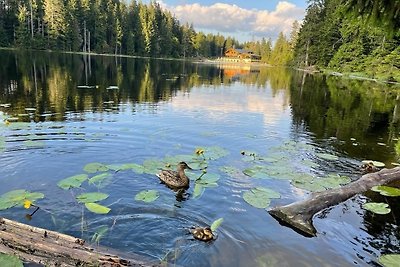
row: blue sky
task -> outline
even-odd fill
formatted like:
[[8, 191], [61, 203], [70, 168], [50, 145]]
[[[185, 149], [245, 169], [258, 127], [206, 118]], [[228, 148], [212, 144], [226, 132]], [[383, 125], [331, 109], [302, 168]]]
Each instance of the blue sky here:
[[240, 41], [257, 40], [263, 37], [275, 40], [281, 31], [288, 35], [295, 20], [300, 21], [304, 18], [306, 6], [306, 0], [232, 0], [228, 1], [224, 0], [215, 1], [211, 0], [157, 0], [162, 7], [171, 11], [178, 18], [181, 23], [188, 23], [192, 24], [196, 30], [208, 33], [220, 33], [226, 36], [232, 36], [236, 38]]

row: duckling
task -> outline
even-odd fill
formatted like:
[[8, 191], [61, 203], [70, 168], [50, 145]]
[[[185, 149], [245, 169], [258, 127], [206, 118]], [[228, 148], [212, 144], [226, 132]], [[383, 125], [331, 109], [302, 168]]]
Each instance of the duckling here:
[[189, 188], [189, 179], [186, 175], [184, 170], [187, 169], [193, 170], [184, 162], [180, 162], [177, 166], [177, 171], [167, 170], [163, 170], [158, 174], [157, 175], [161, 181], [167, 185], [169, 187], [175, 189], [185, 189]]
[[210, 227], [200, 228], [202, 227], [199, 227], [192, 229], [191, 232], [194, 238], [201, 241], [205, 241], [206, 242], [214, 239], [214, 235]]
[[379, 171], [380, 169], [373, 164], [372, 162], [370, 162], [363, 164], [361, 167], [361, 168], [364, 173], [371, 173]]

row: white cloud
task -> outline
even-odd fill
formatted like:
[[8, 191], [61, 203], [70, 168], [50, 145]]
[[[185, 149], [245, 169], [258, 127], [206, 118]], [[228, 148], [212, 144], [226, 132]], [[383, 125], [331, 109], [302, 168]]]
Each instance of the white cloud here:
[[243, 34], [248, 36], [253, 35], [261, 37], [271, 37], [274, 39], [281, 31], [287, 34], [290, 32], [294, 20], [301, 21], [305, 14], [305, 10], [291, 3], [284, 1], [279, 2], [273, 11], [250, 9], [245, 9], [233, 4], [217, 3], [209, 6], [205, 6], [198, 3], [190, 4], [184, 4], [175, 6], [171, 6], [159, 1], [162, 6], [172, 12], [178, 18], [181, 23], [193, 23], [195, 28], [214, 32], [217, 31], [234, 35]]

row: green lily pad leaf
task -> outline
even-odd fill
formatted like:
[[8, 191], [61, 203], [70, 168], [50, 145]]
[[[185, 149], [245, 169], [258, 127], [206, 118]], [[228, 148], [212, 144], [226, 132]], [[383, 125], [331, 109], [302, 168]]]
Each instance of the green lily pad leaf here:
[[109, 195], [104, 193], [94, 192], [90, 192], [92, 193], [84, 193], [77, 196], [76, 198], [79, 203], [92, 203], [100, 201], [105, 199], [108, 198]]
[[24, 201], [27, 200], [31, 201], [32, 203], [39, 199], [45, 198], [43, 193], [35, 192], [29, 192], [25, 190], [21, 189], [18, 190], [15, 190], [8, 192], [4, 194], [0, 197], [0, 210], [3, 210], [11, 208], [18, 205], [23, 205]]
[[0, 211], [8, 209], [13, 207], [17, 205], [18, 203], [19, 202], [10, 201], [9, 199], [1, 198], [0, 199]]
[[352, 181], [347, 177], [346, 176], [342, 176], [334, 174], [330, 174], [332, 175], [328, 175], [326, 178], [314, 179], [314, 183], [316, 183], [322, 186], [327, 189], [339, 188], [342, 185], [346, 184]]
[[385, 267], [398, 267], [400, 262], [400, 254], [385, 254], [387, 255], [382, 255], [378, 258], [378, 262], [384, 266]]
[[0, 253], [0, 266], [15, 267], [22, 267], [24, 266], [23, 263], [17, 256], [13, 255], [3, 254], [5, 253]]
[[377, 214], [387, 214], [391, 212], [391, 209], [390, 209], [388, 204], [387, 203], [383, 203], [369, 202], [371, 203], [366, 203], [362, 205], [363, 208]]
[[89, 184], [94, 185], [99, 188], [103, 188], [104, 187], [110, 183], [110, 178], [113, 176], [109, 173], [101, 173], [89, 179], [88, 182]]
[[400, 196], [400, 189], [388, 186], [375, 186], [370, 189], [373, 191], [378, 192], [382, 195], [384, 196], [388, 196], [395, 197]]
[[142, 165], [134, 163], [127, 163], [125, 164], [115, 164], [107, 165], [108, 168], [115, 171], [133, 170], [135, 172], [139, 174], [142, 174], [144, 170], [144, 168]]
[[322, 159], [328, 160], [335, 161], [339, 159], [339, 157], [335, 155], [324, 153], [316, 153], [317, 156]]
[[84, 171], [89, 173], [104, 172], [109, 170], [109, 168], [105, 165], [100, 163], [94, 162], [96, 163], [90, 163], [85, 165], [84, 167]]
[[254, 189], [246, 191], [243, 194], [243, 199], [249, 204], [257, 208], [263, 208], [263, 209], [267, 208], [270, 204], [270, 199], [266, 194], [259, 190], [252, 190]]
[[61, 188], [65, 190], [67, 190], [71, 188], [76, 188], [80, 187], [83, 182], [88, 179], [88, 175], [86, 174], [79, 174], [81, 175], [77, 175], [66, 178], [58, 182], [57, 185]]
[[223, 172], [232, 177], [234, 177], [238, 176], [239, 172], [240, 174], [241, 172], [238, 168], [230, 166], [224, 166], [218, 169], [222, 172]]
[[214, 147], [208, 147], [204, 148], [204, 153], [205, 157], [210, 159], [211, 160], [215, 160], [226, 156], [229, 155], [229, 151], [228, 151], [223, 148], [216, 146], [212, 146]]
[[211, 225], [210, 227], [211, 231], [214, 231], [220, 226], [224, 219], [222, 218], [218, 218], [220, 219], [215, 220]]
[[[160, 160], [154, 159], [148, 159], [143, 162], [143, 168], [144, 166], [143, 172], [148, 174], [152, 174], [154, 175], [158, 173], [161, 169], [167, 169], [164, 162]], [[173, 168], [176, 168], [176, 166], [173, 166]]]
[[281, 198], [281, 197], [280, 193], [268, 188], [264, 187], [257, 187], [251, 190], [257, 194], [264, 194], [266, 197], [271, 198], [277, 199]]
[[220, 178], [220, 175], [213, 173], [205, 173], [200, 179], [196, 179], [196, 184], [200, 184], [204, 185], [216, 183]]
[[196, 182], [193, 192], [193, 197], [196, 198], [200, 197], [203, 193], [205, 189], [204, 188], [201, 184], [197, 184]]
[[313, 192], [317, 192], [324, 191], [327, 189], [319, 183], [318, 182], [310, 181], [296, 180], [292, 180], [291, 184], [296, 187], [302, 189]]
[[376, 167], [379, 168], [383, 168], [385, 167], [385, 163], [379, 161], [369, 160], [363, 160], [362, 163], [365, 164], [372, 164]]
[[155, 201], [159, 196], [159, 192], [156, 190], [144, 190], [140, 192], [135, 196], [135, 200], [140, 201], [142, 201], [148, 203]]
[[108, 214], [111, 209], [102, 205], [95, 203], [85, 203], [86, 208], [90, 211], [94, 213], [101, 214]]
[[254, 178], [268, 178], [268, 175], [265, 173], [268, 171], [266, 167], [264, 166], [254, 165], [256, 166], [253, 166], [244, 170], [243, 169], [243, 174], [245, 174], [247, 176]]

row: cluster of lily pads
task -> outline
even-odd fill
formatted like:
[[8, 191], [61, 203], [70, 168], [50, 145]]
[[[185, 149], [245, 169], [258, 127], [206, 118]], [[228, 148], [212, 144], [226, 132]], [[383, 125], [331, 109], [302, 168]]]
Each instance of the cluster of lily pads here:
[[[369, 202], [364, 204], [363, 203], [363, 208], [372, 212], [376, 214], [387, 214], [391, 212], [391, 210], [388, 204], [386, 203], [378, 202], [380, 203], [374, 202]], [[394, 197], [399, 197], [400, 195], [400, 189], [398, 188], [387, 186], [375, 186], [371, 188], [372, 191], [377, 192], [383, 196]]]

